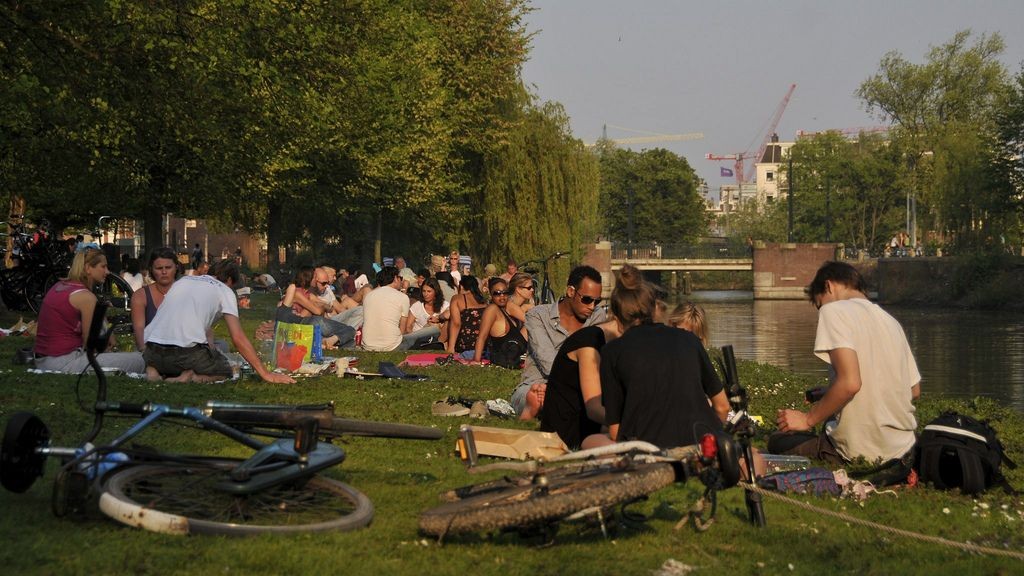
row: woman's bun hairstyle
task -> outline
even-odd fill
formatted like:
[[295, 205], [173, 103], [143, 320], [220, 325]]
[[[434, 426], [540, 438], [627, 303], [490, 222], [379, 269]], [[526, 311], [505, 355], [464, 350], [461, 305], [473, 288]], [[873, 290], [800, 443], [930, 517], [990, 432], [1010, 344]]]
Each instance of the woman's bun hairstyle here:
[[615, 289], [613, 291], [611, 301], [611, 312], [624, 327], [653, 322], [657, 300], [655, 290], [644, 278], [640, 270], [628, 263], [619, 272]]

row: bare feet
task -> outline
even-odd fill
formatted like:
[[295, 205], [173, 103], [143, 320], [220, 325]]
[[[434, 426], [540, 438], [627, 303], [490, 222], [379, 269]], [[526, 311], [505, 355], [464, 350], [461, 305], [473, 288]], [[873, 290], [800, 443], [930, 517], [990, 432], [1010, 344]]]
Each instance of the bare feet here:
[[147, 366], [145, 372], [147, 381], [162, 381], [163, 378], [156, 369], [156, 368], [151, 366]]
[[322, 339], [321, 343], [323, 349], [328, 350], [333, 350], [337, 349], [337, 344], [340, 338], [336, 335], [330, 337]]
[[520, 415], [520, 420], [530, 420], [536, 418], [543, 406], [544, 398], [546, 391], [546, 383], [533, 383], [526, 395], [526, 406]]
[[171, 378], [165, 378], [165, 381], [170, 382], [180, 383], [184, 383], [191, 382], [196, 374], [191, 370], [187, 370], [182, 372], [179, 376]]

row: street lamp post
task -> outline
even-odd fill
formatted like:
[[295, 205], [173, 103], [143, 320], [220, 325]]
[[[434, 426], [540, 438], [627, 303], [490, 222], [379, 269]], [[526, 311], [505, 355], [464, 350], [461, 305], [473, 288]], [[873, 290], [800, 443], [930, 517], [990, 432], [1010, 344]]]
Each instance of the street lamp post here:
[[787, 236], [789, 244], [794, 242], [794, 197], [794, 183], [793, 162], [792, 155], [790, 155], [789, 162], [789, 168], [787, 176], [789, 190], [788, 197], [788, 234]]

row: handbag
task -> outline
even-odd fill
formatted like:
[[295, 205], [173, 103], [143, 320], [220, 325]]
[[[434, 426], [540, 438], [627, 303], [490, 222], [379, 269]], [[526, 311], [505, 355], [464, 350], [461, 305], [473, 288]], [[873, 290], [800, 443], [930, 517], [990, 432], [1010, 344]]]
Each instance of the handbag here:
[[277, 322], [274, 335], [274, 350], [272, 362], [273, 367], [295, 372], [303, 363], [314, 362], [321, 362], [323, 358], [322, 349], [322, 336], [320, 326], [285, 322]]

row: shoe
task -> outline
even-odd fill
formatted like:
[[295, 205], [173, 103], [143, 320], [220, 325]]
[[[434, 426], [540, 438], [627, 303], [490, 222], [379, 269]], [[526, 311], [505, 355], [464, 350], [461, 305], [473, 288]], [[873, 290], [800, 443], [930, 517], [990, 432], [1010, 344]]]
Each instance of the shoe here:
[[504, 418], [510, 418], [515, 416], [516, 414], [514, 409], [509, 402], [503, 399], [495, 399], [486, 401], [486, 409], [493, 415]]
[[441, 400], [433, 403], [431, 409], [432, 414], [436, 416], [465, 416], [470, 414], [470, 409], [462, 405], [449, 400]]
[[472, 418], [483, 418], [488, 414], [488, 410], [484, 401], [480, 400], [473, 403], [469, 410], [469, 416]]

